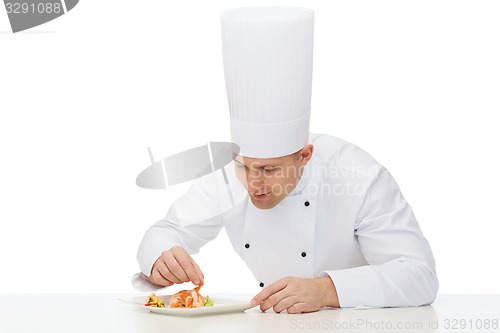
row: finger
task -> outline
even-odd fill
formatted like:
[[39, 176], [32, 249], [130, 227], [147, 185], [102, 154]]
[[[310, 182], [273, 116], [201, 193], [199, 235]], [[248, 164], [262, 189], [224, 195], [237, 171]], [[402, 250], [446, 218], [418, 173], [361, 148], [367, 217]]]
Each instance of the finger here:
[[260, 304], [260, 310], [264, 312], [273, 307], [286, 298], [294, 295], [290, 295], [289, 288], [285, 288], [271, 295]]
[[199, 284], [203, 285], [204, 283], [204, 275], [201, 270], [199, 266], [199, 265], [194, 262], [192, 263], [194, 264], [193, 266], [196, 272], [196, 273], [200, 280], [199, 279]]
[[173, 282], [167, 279], [162, 275], [158, 269], [154, 269], [150, 277], [150, 281], [155, 284], [158, 285], [165, 286], [169, 286], [173, 284]]
[[181, 284], [179, 283], [183, 283], [183, 281], [179, 280], [170, 270], [165, 262], [162, 262], [158, 267], [159, 272], [161, 273], [164, 278], [174, 283]]
[[283, 311], [288, 309], [294, 305], [298, 303], [298, 298], [295, 296], [288, 296], [282, 299], [273, 306], [273, 310], [277, 313], [279, 313]]
[[174, 284], [171, 279], [165, 277], [162, 273], [163, 270], [167, 270], [163, 261], [161, 257], [157, 259], [158, 260], [154, 263], [149, 280], [153, 283], [159, 285], [168, 286]]
[[256, 305], [260, 304], [270, 296], [281, 290], [285, 288], [288, 282], [288, 278], [283, 278], [271, 284], [265, 288], [252, 299], [251, 304], [255, 306]]
[[199, 285], [203, 279], [201, 277], [197, 272], [194, 266], [196, 265], [193, 259], [183, 250], [174, 252], [174, 257], [179, 265], [186, 280], [184, 281], [192, 281], [195, 285]]
[[308, 307], [306, 303], [303, 303], [300, 302], [296, 303], [287, 309], [287, 313], [292, 314], [296, 314], [310, 312], [315, 312], [319, 310], [320, 309], [313, 309]]
[[166, 268], [167, 266], [169, 273], [171, 273], [176, 279], [180, 281], [181, 282], [175, 282], [177, 283], [188, 282], [189, 280], [183, 269], [175, 257], [176, 256], [170, 256], [165, 259]]

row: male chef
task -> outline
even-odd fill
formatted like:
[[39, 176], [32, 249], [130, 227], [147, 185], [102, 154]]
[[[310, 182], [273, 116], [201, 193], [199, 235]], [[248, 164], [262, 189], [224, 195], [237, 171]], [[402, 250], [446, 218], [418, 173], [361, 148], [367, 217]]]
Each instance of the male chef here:
[[[316, 311], [323, 307], [355, 307], [361, 305], [373, 307], [417, 306], [432, 303], [439, 288], [432, 252], [420, 229], [413, 213], [390, 173], [371, 156], [356, 146], [340, 139], [327, 135], [309, 133], [312, 76], [313, 12], [308, 9], [283, 7], [251, 7], [225, 11], [221, 15], [224, 68], [230, 115], [231, 141], [240, 148], [232, 164], [226, 167], [229, 178], [233, 178], [244, 195], [230, 205], [222, 193], [227, 193], [222, 177], [202, 177], [196, 181], [186, 195], [173, 204], [165, 218], [159, 221], [147, 231], [138, 251], [138, 260], [143, 274], [152, 284], [164, 286], [191, 281], [196, 285], [203, 282], [203, 274], [190, 255], [195, 253], [225, 227], [234, 249], [246, 263], [263, 290], [250, 301], [264, 311], [272, 308], [276, 312], [300, 313]], [[236, 193], [238, 189], [228, 189]]]

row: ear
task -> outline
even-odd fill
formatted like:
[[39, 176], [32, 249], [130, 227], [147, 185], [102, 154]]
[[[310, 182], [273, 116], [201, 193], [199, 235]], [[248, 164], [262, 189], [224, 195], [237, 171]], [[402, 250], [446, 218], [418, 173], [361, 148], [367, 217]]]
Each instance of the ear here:
[[305, 166], [311, 159], [313, 154], [314, 148], [315, 147], [311, 144], [309, 144], [307, 145], [301, 149], [299, 153], [301, 162], [301, 166]]

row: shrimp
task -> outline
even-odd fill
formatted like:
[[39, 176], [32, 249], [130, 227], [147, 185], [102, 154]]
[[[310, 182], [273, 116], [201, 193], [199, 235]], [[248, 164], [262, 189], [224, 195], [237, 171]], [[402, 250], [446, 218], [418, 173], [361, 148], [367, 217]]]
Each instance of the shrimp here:
[[194, 308], [203, 307], [205, 302], [204, 297], [198, 292], [203, 285], [199, 285], [192, 290], [183, 290], [171, 296], [169, 303], [169, 308]]

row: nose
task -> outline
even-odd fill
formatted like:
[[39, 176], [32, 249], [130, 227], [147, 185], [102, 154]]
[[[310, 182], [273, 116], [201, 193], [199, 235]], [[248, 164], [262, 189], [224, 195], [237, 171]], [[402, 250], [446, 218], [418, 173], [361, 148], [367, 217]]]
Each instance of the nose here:
[[251, 192], [255, 192], [263, 189], [265, 185], [265, 183], [263, 179], [263, 173], [259, 170], [253, 170], [251, 169], [247, 171], [247, 177], [248, 191]]

